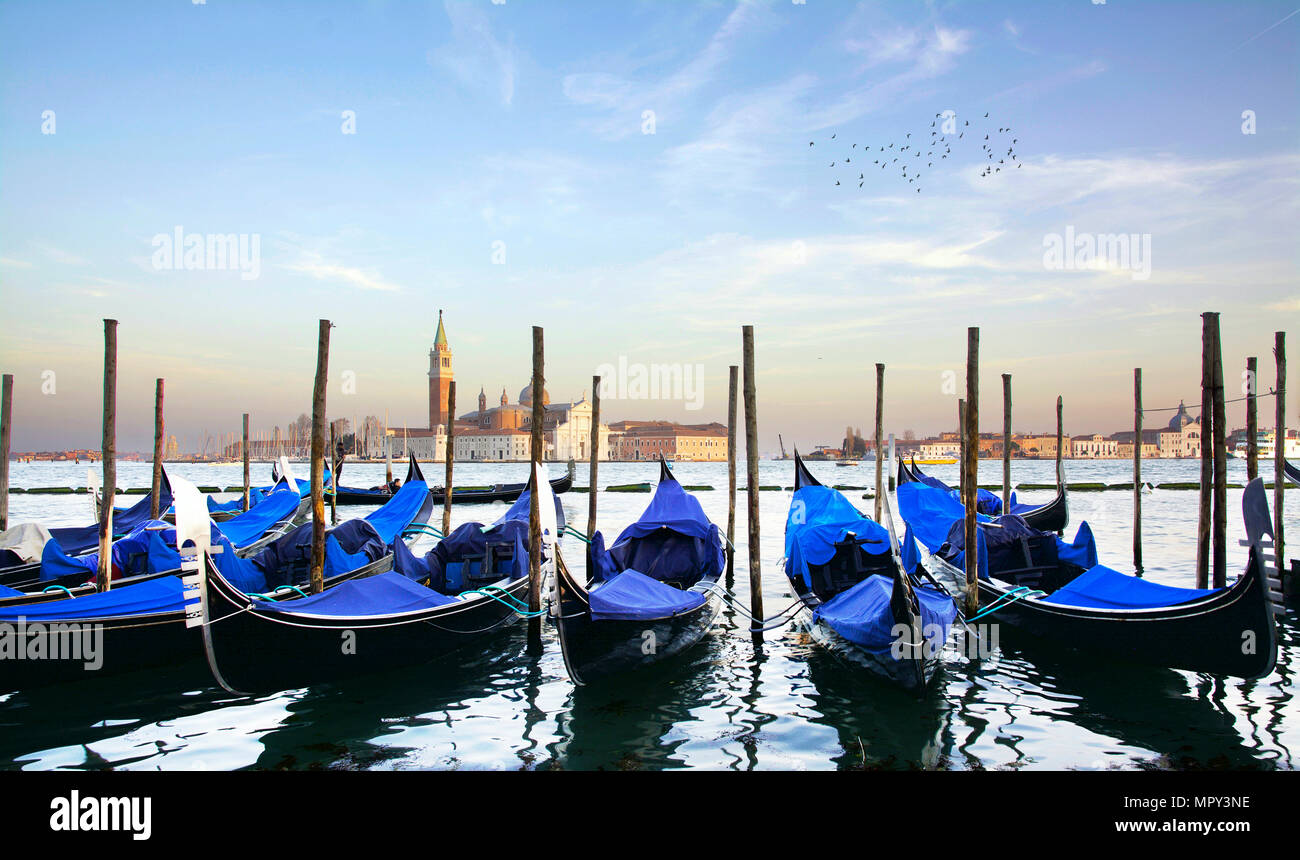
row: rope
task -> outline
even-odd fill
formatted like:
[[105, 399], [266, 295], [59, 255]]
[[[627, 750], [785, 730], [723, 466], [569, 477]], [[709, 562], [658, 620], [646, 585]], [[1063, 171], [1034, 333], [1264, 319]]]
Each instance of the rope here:
[[562, 536], [567, 534], [576, 538], [588, 545], [593, 541], [581, 532], [578, 531], [570, 525], [566, 524], [564, 528], [560, 531], [560, 535]]
[[418, 534], [426, 534], [434, 536], [440, 539], [445, 539], [445, 535], [437, 528], [427, 524], [414, 524], [408, 526], [403, 531], [403, 535]]
[[64, 586], [58, 585], [52, 585], [42, 589], [42, 593], [46, 593], [55, 590], [61, 590], [65, 592], [70, 599], [75, 597], [70, 589]]
[[[522, 617], [528, 618], [545, 616], [547, 610], [543, 609], [536, 612], [528, 610], [527, 605], [504, 589], [498, 586], [489, 585], [481, 589], [475, 589], [462, 592], [457, 596], [462, 597], [472, 594], [478, 594], [501, 602]], [[500, 596], [492, 592], [501, 592]]]
[[[1225, 404], [1247, 401], [1253, 398], [1257, 399], [1267, 397], [1277, 396], [1278, 391], [1271, 389], [1267, 392], [1254, 394], [1232, 399], [1224, 400]], [[1144, 407], [1142, 413], [1151, 412], [1177, 411], [1180, 409], [1186, 409], [1190, 412], [1194, 411], [1199, 412], [1199, 404], [1195, 398], [1193, 400], [1193, 408], [1189, 409], [1183, 404], [1177, 407], [1151, 408]], [[1280, 392], [1285, 395], [1285, 388]]]
[[1008, 592], [977, 614], [969, 619], [963, 619], [964, 624], [976, 621], [1018, 600], [1036, 597], [1046, 596], [1047, 592], [1031, 589], [1026, 586], [1020, 586]]

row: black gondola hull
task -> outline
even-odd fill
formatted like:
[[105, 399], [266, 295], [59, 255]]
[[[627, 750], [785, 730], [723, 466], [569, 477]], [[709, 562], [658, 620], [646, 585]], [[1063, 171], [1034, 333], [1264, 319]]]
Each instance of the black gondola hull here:
[[[1060, 606], [1037, 600], [1015, 600], [996, 610], [990, 621], [1009, 623], [1035, 635], [1074, 648], [1149, 665], [1251, 679], [1265, 677], [1275, 668], [1277, 637], [1262, 563], [1253, 548], [1246, 571], [1231, 587], [1202, 600], [1159, 609], [1115, 610]], [[990, 606], [1009, 591], [996, 583], [979, 580], [980, 606]], [[965, 573], [932, 556], [933, 563], [955, 582], [962, 583]]]
[[577, 584], [565, 566], [560, 565], [556, 577], [557, 601], [559, 613], [555, 621], [567, 670], [575, 684], [585, 685], [606, 677], [625, 674], [670, 659], [697, 644], [711, 629], [722, 609], [722, 599], [712, 588], [707, 590], [704, 603], [693, 609], [668, 618], [644, 620], [596, 620], [591, 617], [586, 588]]
[[[206, 581], [209, 614], [210, 664], [219, 683], [229, 691], [250, 694], [276, 691], [342, 680], [391, 669], [427, 663], [504, 629], [520, 616], [503, 602], [485, 597], [417, 612], [368, 617], [306, 617], [258, 610], [209, 565]], [[523, 577], [507, 585], [505, 590], [516, 600], [527, 601], [528, 578]]]
[[[1069, 522], [1068, 497], [1063, 484], [1058, 483], [1057, 494], [1053, 500], [1041, 506], [1017, 514], [1031, 527], [1038, 530], [1059, 533], [1064, 531]], [[919, 470], [913, 465], [910, 469], [900, 457], [898, 468], [898, 484], [917, 482]]]
[[[0, 692], [10, 692], [120, 675], [196, 660], [202, 656], [202, 646], [197, 630], [185, 628], [183, 611], [137, 616], [78, 619], [74, 621], [35, 625], [4, 623], [1, 635], [15, 638], [10, 647], [22, 647], [21, 653], [7, 647], [0, 661]], [[44, 657], [32, 658], [38, 648]], [[56, 660], [47, 655], [60, 654]]]

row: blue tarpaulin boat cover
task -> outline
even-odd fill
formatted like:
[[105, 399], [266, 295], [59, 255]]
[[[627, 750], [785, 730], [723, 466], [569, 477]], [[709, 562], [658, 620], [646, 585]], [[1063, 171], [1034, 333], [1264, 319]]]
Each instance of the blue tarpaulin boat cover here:
[[[179, 555], [174, 548], [175, 527], [163, 521], [144, 520], [128, 535], [115, 540], [112, 546], [112, 579], [178, 570], [180, 563]], [[63, 552], [57, 542], [51, 541], [44, 547], [41, 564], [40, 581], [48, 581], [71, 575], [82, 575], [94, 578], [98, 569], [99, 553], [71, 556]], [[221, 539], [221, 533], [214, 524], [211, 529], [211, 540], [215, 543]]]
[[[791, 577], [802, 577], [806, 585], [812, 587], [809, 565], [824, 565], [834, 556], [836, 543], [842, 542], [849, 531], [865, 542], [860, 544], [863, 551], [874, 556], [890, 551], [890, 537], [886, 528], [861, 514], [840, 491], [820, 485], [809, 485], [795, 491], [788, 515], [785, 534], [786, 574]], [[900, 487], [914, 486], [909, 483]]]
[[385, 573], [342, 583], [316, 595], [280, 603], [256, 599], [254, 603], [259, 610], [288, 615], [315, 615], [335, 617], [369, 617], [411, 612], [455, 603], [458, 599], [438, 593], [394, 572]]
[[[98, 546], [98, 523], [83, 527], [59, 528], [50, 529], [50, 533], [65, 554], [77, 554]], [[145, 495], [133, 505], [123, 510], [114, 510], [113, 529], [115, 536], [128, 534], [142, 523], [150, 519], [151, 507], [151, 493]], [[160, 511], [167, 511], [172, 506], [172, 496], [170, 484], [164, 468], [162, 475], [160, 490]]]
[[[959, 500], [952, 497], [946, 488], [941, 489], [914, 482], [899, 484], [897, 491], [897, 500], [899, 513], [916, 539], [931, 553], [936, 553], [946, 540], [952, 522], [964, 519], [964, 507]], [[977, 520], [990, 521], [990, 517], [977, 514]]]
[[[270, 486], [250, 487], [250, 510], [257, 505], [268, 496], [277, 491], [289, 488], [286, 478], [280, 478], [275, 484]], [[214, 500], [212, 496], [207, 496], [207, 504], [210, 513], [242, 511], [242, 490], [241, 496], [233, 500], [221, 502]], [[311, 487], [309, 480], [296, 481], [298, 488], [298, 493], [301, 498], [310, 497]], [[326, 469], [323, 476], [323, 485], [328, 493], [331, 476], [330, 471]]]
[[220, 531], [237, 547], [247, 546], [255, 542], [263, 536], [269, 528], [293, 514], [301, 504], [301, 497], [297, 492], [284, 488], [271, 493], [249, 510], [219, 524]]
[[[893, 584], [892, 577], [877, 574], [840, 593], [814, 611], [814, 618], [824, 621], [841, 636], [866, 650], [878, 654], [887, 653], [895, 640], [893, 615], [890, 606]], [[946, 639], [957, 610], [952, 598], [928, 587], [913, 588], [921, 611], [922, 632], [928, 642], [933, 643], [936, 654]]]
[[621, 571], [637, 571], [640, 575], [662, 581], [673, 580], [693, 585], [701, 579], [717, 577], [725, 567], [725, 554], [719, 530], [706, 516], [698, 500], [684, 490], [676, 479], [668, 475], [660, 481], [650, 502], [638, 520], [624, 529], [609, 549], [605, 550], [603, 537], [591, 547], [590, 556], [594, 561], [593, 572], [598, 582], [619, 577]]
[[1167, 607], [1203, 598], [1220, 590], [1173, 587], [1156, 583], [1134, 576], [1121, 573], [1102, 565], [1095, 565], [1046, 598], [1041, 602], [1075, 607], [1109, 609], [1131, 609]]
[[626, 570], [594, 588], [588, 595], [592, 620], [652, 620], [672, 617], [700, 606], [706, 600], [702, 593], [678, 589], [634, 570]]
[[11, 597], [21, 595], [21, 591], [12, 588], [8, 586], [0, 585], [0, 598]]
[[118, 589], [72, 598], [67, 598], [44, 603], [0, 609], [0, 622], [16, 622], [19, 617], [25, 618], [27, 623], [129, 616], [184, 611], [181, 580], [177, 577], [167, 576]]

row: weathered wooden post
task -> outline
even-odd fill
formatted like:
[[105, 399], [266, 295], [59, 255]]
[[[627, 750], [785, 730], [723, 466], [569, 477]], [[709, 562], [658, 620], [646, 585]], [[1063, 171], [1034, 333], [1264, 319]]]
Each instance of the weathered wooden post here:
[[1011, 374], [1002, 373], [1004, 407], [1003, 414], [1003, 450], [1002, 511], [1006, 514], [1011, 513], [1010, 493], [1011, 489], [1011, 447], [1012, 425], [1012, 405]]
[[1294, 582], [1294, 577], [1287, 577], [1284, 550], [1283, 515], [1285, 476], [1285, 416], [1286, 372], [1285, 331], [1277, 331], [1275, 335], [1276, 386], [1274, 464], [1274, 495], [1273, 500], [1275, 557], [1280, 579], [1294, 591], [1299, 583]]
[[882, 515], [883, 487], [883, 391], [885, 365], [881, 363], [876, 363], [876, 391], [874, 440], [873, 444], [875, 457], [875, 480], [874, 491], [875, 495], [874, 512], [874, 520], [879, 523]]
[[4, 374], [0, 383], [0, 533], [8, 529], [9, 463], [11, 444], [13, 374]]
[[1208, 588], [1211, 551], [1211, 510], [1213, 483], [1213, 371], [1213, 344], [1210, 313], [1202, 313], [1202, 363], [1201, 386], [1202, 390], [1200, 424], [1200, 472], [1196, 583], [1197, 588]]
[[1139, 575], [1143, 572], [1141, 530], [1141, 490], [1142, 484], [1141, 471], [1143, 428], [1142, 389], [1142, 368], [1134, 368], [1134, 391], [1135, 405], [1134, 428], [1135, 438], [1133, 473], [1134, 477], [1133, 500], [1133, 555], [1135, 572]]
[[1247, 360], [1247, 481], [1254, 480], [1258, 475], [1258, 446], [1257, 442], [1258, 428], [1257, 395], [1257, 357], [1251, 356]]
[[444, 499], [442, 526], [442, 532], [444, 536], [451, 534], [451, 520], [453, 497], [454, 432], [455, 416], [455, 396], [456, 384], [454, 380], [449, 383], [448, 392], [448, 413], [446, 425], [446, 433]]
[[735, 529], [736, 497], [737, 486], [736, 461], [738, 381], [739, 367], [732, 364], [729, 368], [728, 424], [728, 518], [726, 535], [727, 539], [727, 574], [726, 584], [729, 589], [734, 581]]
[[965, 569], [967, 588], [967, 614], [972, 615], [977, 612], [979, 604], [978, 583], [978, 533], [977, 520], [979, 433], [978, 429], [979, 399], [979, 327], [969, 327], [968, 332], [967, 385], [965, 411], [966, 458], [965, 549]]
[[326, 440], [326, 401], [329, 345], [331, 322], [322, 318], [319, 322], [318, 350], [313, 397], [310, 476], [313, 514], [312, 547], [310, 570], [310, 589], [313, 594], [323, 591], [323, 571], [325, 547], [324, 473], [324, 460]]
[[99, 525], [99, 555], [97, 575], [97, 590], [101, 592], [111, 589], [111, 553], [113, 512], [116, 488], [115, 453], [115, 425], [117, 342], [117, 320], [104, 319], [105, 354], [104, 359], [102, 436], [101, 450], [103, 473], [103, 487]]
[[249, 413], [242, 413], [242, 443], [241, 450], [243, 466], [243, 510], [247, 511], [250, 507], [250, 462], [249, 439]]
[[1222, 344], [1219, 314], [1213, 313], [1213, 342], [1214, 346], [1213, 375], [1214, 508], [1213, 513], [1213, 582], [1214, 588], [1222, 588], [1226, 586], [1227, 550], [1226, 546], [1227, 514], [1227, 481], [1226, 414], [1222, 356]]
[[590, 458], [587, 536], [589, 540], [595, 535], [597, 521], [598, 469], [600, 450], [600, 393], [601, 379], [600, 375], [594, 375], [592, 382], [592, 420], [590, 438]]
[[164, 378], [156, 379], [155, 401], [154, 442], [150, 518], [157, 521], [164, 512], [160, 508], [160, 494], [161, 490], [164, 443]]
[[[538, 487], [534, 486], [530, 495], [529, 560], [530, 565], [528, 638], [530, 651], [541, 651], [541, 631], [540, 612], [541, 561], [542, 545]], [[544, 420], [544, 343], [542, 326], [532, 326], [533, 349], [532, 354], [532, 409], [530, 433], [531, 450], [530, 455], [532, 478], [536, 476], [537, 466], [545, 461], [543, 426]]]
[[744, 399], [746, 430], [747, 468], [747, 494], [748, 548], [751, 602], [750, 612], [754, 620], [753, 637], [756, 646], [762, 641], [761, 625], [764, 617], [762, 591], [760, 548], [760, 491], [755, 369], [753, 325], [745, 325], [742, 329], [743, 362], [744, 370]]

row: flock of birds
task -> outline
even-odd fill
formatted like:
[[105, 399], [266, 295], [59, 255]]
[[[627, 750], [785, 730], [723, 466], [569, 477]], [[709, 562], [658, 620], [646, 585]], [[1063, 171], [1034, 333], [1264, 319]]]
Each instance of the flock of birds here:
[[[907, 132], [903, 140], [880, 145], [852, 143], [850, 149], [830, 162], [829, 168], [841, 170], [834, 186], [841, 186], [847, 168], [849, 187], [854, 181], [860, 189], [867, 183], [867, 171], [877, 168], [883, 171], [897, 170], [899, 177], [914, 187], [917, 194], [922, 192], [921, 177], [944, 160], [954, 159], [952, 145], [965, 146], [964, 136], [971, 132], [973, 141], [985, 130], [981, 144], [981, 178], [986, 178], [1010, 169], [1023, 167], [1014, 149], [1018, 143], [1012, 128], [999, 126], [994, 132], [992, 122], [982, 128], [977, 117], [977, 127], [972, 131], [970, 120], [963, 120], [960, 126], [956, 125], [956, 117], [938, 113], [930, 125], [929, 141], [912, 141], [913, 134]], [[836, 132], [822, 143], [824, 150], [830, 146], [841, 146]], [[951, 123], [957, 132], [943, 130]], [[854, 169], [860, 170], [857, 177], [851, 177]], [[809, 141], [809, 147], [816, 147], [817, 141]], [[986, 111], [983, 120], [990, 118]], [[1000, 148], [1007, 145], [1005, 153]]]

